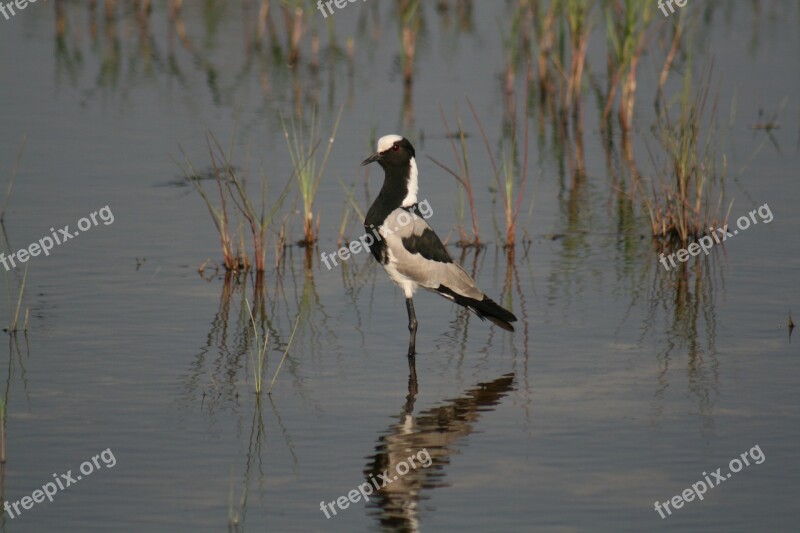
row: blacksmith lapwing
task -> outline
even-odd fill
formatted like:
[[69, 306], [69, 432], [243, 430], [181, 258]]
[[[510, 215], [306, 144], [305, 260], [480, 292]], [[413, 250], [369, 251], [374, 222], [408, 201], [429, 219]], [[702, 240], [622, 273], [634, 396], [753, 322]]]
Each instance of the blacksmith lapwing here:
[[362, 166], [377, 161], [386, 173], [382, 189], [368, 211], [364, 224], [366, 231], [374, 234], [376, 227], [379, 237], [370, 247], [370, 251], [396, 284], [402, 289], [406, 299], [410, 336], [408, 352], [409, 359], [414, 356], [417, 324], [412, 298], [418, 287], [432, 291], [470, 310], [482, 319], [488, 319], [507, 331], [514, 331], [511, 322], [517, 321], [514, 315], [484, 295], [467, 272], [453, 260], [438, 236], [420, 215], [418, 200], [418, 172], [414, 148], [408, 140], [398, 135], [387, 135], [380, 138], [377, 144], [377, 153], [363, 161]]

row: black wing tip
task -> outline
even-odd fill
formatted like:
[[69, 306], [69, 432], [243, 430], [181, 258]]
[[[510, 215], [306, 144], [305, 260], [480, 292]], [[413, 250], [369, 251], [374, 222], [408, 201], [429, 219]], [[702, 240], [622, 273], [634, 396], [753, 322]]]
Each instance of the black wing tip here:
[[[515, 331], [513, 326], [509, 322], [499, 318], [489, 315], [483, 315], [477, 314], [482, 319], [487, 319], [496, 325], [507, 331], [511, 332]], [[517, 321], [515, 317], [510, 320], [510, 322]]]
[[482, 300], [478, 300], [463, 296], [456, 293], [447, 287], [441, 286], [436, 290], [451, 299], [456, 303], [471, 310], [482, 320], [489, 320], [496, 325], [507, 331], [514, 332], [514, 327], [510, 324], [517, 321], [516, 316], [489, 298], [484, 296]]
[[484, 298], [480, 303], [484, 305], [479, 311], [478, 316], [483, 319], [487, 319], [496, 325], [507, 331], [513, 332], [514, 328], [510, 323], [518, 321], [515, 315], [487, 297]]

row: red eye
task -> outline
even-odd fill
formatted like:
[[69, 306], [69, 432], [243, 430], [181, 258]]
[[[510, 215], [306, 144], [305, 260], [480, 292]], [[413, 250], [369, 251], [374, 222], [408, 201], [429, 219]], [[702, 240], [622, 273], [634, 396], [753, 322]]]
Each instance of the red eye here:
[[398, 151], [399, 149], [399, 145], [396, 144], [392, 146], [392, 150], [394, 151]]

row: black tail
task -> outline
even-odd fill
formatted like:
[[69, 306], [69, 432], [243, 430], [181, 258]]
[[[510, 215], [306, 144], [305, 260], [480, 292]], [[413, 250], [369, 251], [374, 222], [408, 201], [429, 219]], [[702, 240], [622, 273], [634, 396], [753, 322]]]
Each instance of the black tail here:
[[485, 296], [482, 300], [478, 300], [463, 296], [442, 285], [441, 284], [437, 290], [441, 295], [470, 310], [483, 320], [487, 319], [507, 331], [514, 331], [513, 327], [510, 323], [517, 320], [514, 314], [505, 309], [489, 298]]

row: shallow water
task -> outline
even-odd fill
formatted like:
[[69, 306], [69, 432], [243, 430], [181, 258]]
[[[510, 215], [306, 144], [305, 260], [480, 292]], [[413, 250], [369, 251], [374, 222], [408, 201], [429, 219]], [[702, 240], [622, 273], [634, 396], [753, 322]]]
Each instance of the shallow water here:
[[[486, 531], [698, 529], [791, 531], [798, 520], [798, 342], [786, 327], [790, 310], [797, 312], [800, 136], [798, 5], [790, 2], [731, 3], [693, 14], [707, 25], [695, 62], [710, 65], [723, 124], [737, 110], [723, 146], [729, 162], [725, 193], [733, 219], [767, 203], [774, 221], [754, 225], [682, 269], [665, 273], [651, 244], [647, 217], [628, 217], [606, 161], [593, 93], [587, 87], [583, 131], [584, 179], [575, 180], [551, 127], [531, 117], [530, 169], [515, 256], [509, 261], [494, 228], [504, 225], [499, 200], [491, 190], [491, 167], [465, 97], [477, 108], [490, 139], [500, 139], [504, 126], [502, 35], [511, 10], [504, 3], [477, 2], [467, 24], [426, 4], [410, 102], [404, 99], [395, 13], [386, 2], [354, 3], [331, 16], [338, 50], [331, 55], [322, 15], [310, 18], [322, 35], [319, 67], [313, 70], [306, 38], [297, 70], [250, 45], [255, 9], [249, 2], [186, 4], [181, 19], [191, 43], [171, 34], [166, 4], [157, 1], [144, 30], [128, 6], [107, 23], [98, 12], [94, 29], [83, 3], [39, 2], [0, 23], [0, 117], [0, 174], [4, 191], [25, 135], [24, 147], [4, 223], [12, 252], [108, 205], [115, 221], [98, 225], [28, 262], [24, 305], [30, 309], [29, 332], [10, 337], [6, 358], [7, 459], [2, 480], [2, 499], [13, 503], [108, 448], [116, 460], [13, 518], [4, 515], [3, 531], [214, 531], [225, 530], [316, 531]], [[428, 293], [415, 298], [419, 329], [414, 380], [405, 357], [407, 335], [404, 299], [366, 253], [328, 271], [318, 254], [335, 251], [348, 185], [362, 211], [381, 186], [379, 168], [360, 169], [377, 135], [400, 131], [416, 145], [420, 167], [420, 196], [433, 206], [432, 224], [482, 289], [520, 318], [511, 335]], [[218, 238], [204, 203], [183, 180], [181, 147], [202, 173], [210, 169], [206, 131], [227, 145], [236, 130], [234, 162], [238, 169], [267, 172], [272, 200], [292, 173], [280, 120], [316, 104], [324, 133], [330, 130], [342, 105], [342, 118], [316, 204], [322, 219], [319, 246], [311, 251], [293, 245], [277, 271], [270, 241], [262, 301], [253, 275], [227, 281], [210, 266], [221, 259]], [[425, 156], [455, 164], [438, 109], [440, 105], [454, 129], [457, 103], [467, 131], [481, 234], [490, 244], [480, 251], [455, 247], [458, 204], [456, 182]], [[756, 445], [765, 456], [662, 520], [653, 502], [664, 502]], [[645, 170], [660, 57], [655, 51], [642, 59], [634, 149]], [[320, 508], [425, 449], [431, 466], [412, 469], [378, 494], [327, 517]], [[270, 396], [255, 397], [251, 356], [254, 346], [245, 301], [253, 302], [269, 333], [265, 387], [269, 386], [297, 322], [298, 326]], [[588, 55], [594, 83], [604, 85], [605, 48], [600, 34]], [[282, 210], [292, 241], [303, 231], [294, 191]], [[774, 144], [752, 125], [779, 112]], [[352, 213], [344, 235], [357, 239], [361, 222]], [[68, 25], [62, 40], [56, 31], [57, 10], [63, 8]], [[0, 308], [0, 322], [7, 324], [16, 302]], [[681, 89], [677, 77], [664, 88], [669, 96]], [[345, 53], [348, 37], [355, 43], [352, 64]], [[196, 270], [210, 258], [203, 278]], [[283, 40], [282, 16], [274, 16]]]

